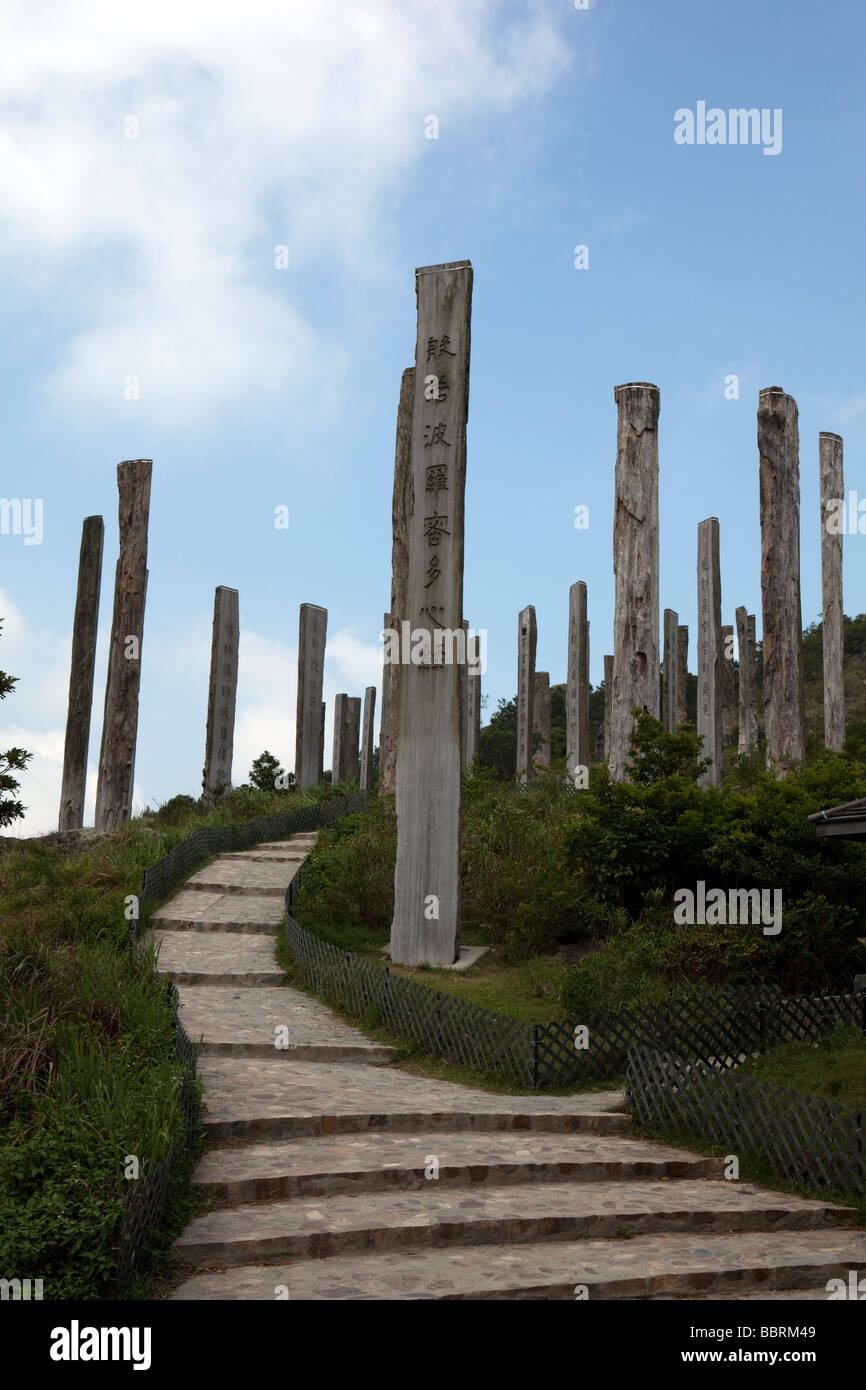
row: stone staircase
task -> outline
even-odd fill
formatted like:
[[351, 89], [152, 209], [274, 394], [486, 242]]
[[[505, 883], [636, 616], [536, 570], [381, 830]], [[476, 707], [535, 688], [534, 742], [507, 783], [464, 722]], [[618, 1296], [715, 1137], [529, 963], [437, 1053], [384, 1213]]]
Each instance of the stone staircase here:
[[284, 986], [272, 949], [283, 918], [284, 889], [316, 839], [311, 834], [218, 857], [152, 917], [152, 934], [160, 944], [159, 968], [178, 984], [183, 1023], [193, 1038], [204, 1037], [200, 1061], [210, 1145], [194, 1175], [211, 1196], [210, 1210], [189, 1222], [174, 1250], [190, 1271], [170, 1296], [174, 1299], [519, 1299], [826, 1298], [826, 1280], [866, 1266], [866, 1230], [846, 1208], [723, 1180], [721, 1162], [633, 1137], [617, 1091], [561, 1097], [503, 1096], [410, 1075], [392, 1066], [394, 1050], [372, 1043], [319, 1002]]

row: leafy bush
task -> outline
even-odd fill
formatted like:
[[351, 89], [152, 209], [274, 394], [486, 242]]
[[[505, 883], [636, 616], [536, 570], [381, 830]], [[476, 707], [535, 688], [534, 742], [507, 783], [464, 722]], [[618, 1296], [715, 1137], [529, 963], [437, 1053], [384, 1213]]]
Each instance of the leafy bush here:
[[[0, 753], [0, 826], [7, 826], [15, 820], [24, 817], [26, 809], [20, 801], [5, 794], [19, 790], [19, 782], [13, 774], [25, 770], [33, 754], [17, 746]], [[10, 694], [19, 680], [0, 670], [0, 701]]]
[[[557, 942], [577, 940], [606, 930], [608, 913], [585, 889], [581, 870], [574, 871], [566, 864], [566, 850], [577, 801], [576, 793], [552, 777], [540, 778], [522, 795], [497, 782], [494, 773], [478, 770], [465, 781], [461, 866], [461, 896], [464, 939], [478, 938], [497, 946], [504, 959], [519, 961], [552, 948]], [[396, 819], [392, 809], [378, 800], [371, 809], [343, 819], [335, 829], [321, 834], [306, 871], [296, 910], [299, 921], [330, 940], [354, 949], [384, 945], [390, 937], [396, 852]]]
[[503, 957], [514, 962], [552, 949], [558, 943], [586, 938], [606, 929], [608, 913], [588, 892], [582, 868], [569, 862], [567, 845], [580, 796], [553, 776], [538, 777], [523, 794], [497, 783], [492, 773], [479, 773], [468, 779], [465, 785], [461, 864], [461, 903], [464, 930], [498, 947]]
[[51, 1300], [104, 1297], [113, 1262], [112, 1241], [123, 1206], [116, 1161], [106, 1147], [94, 1142], [93, 1132], [80, 1105], [46, 1104], [34, 1121], [15, 1120], [0, 1141], [0, 1182], [4, 1219], [0, 1227], [0, 1264], [11, 1277], [44, 1279], [44, 1297]]
[[[604, 765], [591, 768], [588, 789], [576, 791], [554, 775], [537, 777], [524, 792], [500, 781], [496, 769], [477, 766], [464, 783], [461, 858], [462, 938], [494, 944], [500, 959], [514, 964], [554, 950], [560, 944], [591, 938], [605, 945], [569, 971], [561, 1002], [567, 1013], [586, 1009], [592, 1000], [614, 1009], [629, 1001], [662, 997], [672, 986], [700, 980], [716, 986], [774, 981], [790, 992], [850, 980], [860, 963], [866, 875], [863, 846], [837, 839], [819, 840], [807, 818], [813, 811], [866, 794], [866, 766], [848, 755], [826, 754], [780, 780], [751, 758], [735, 759], [724, 788], [699, 787], [700, 740], [688, 726], [670, 735], [648, 714], [638, 718], [631, 753], [632, 782], [611, 783]], [[298, 905], [299, 920], [336, 942], [360, 950], [387, 942], [392, 914], [396, 829], [393, 813], [378, 804], [320, 838]], [[765, 936], [760, 922], [680, 925], [674, 921], [674, 893], [682, 888], [694, 891], [699, 880], [710, 888], [780, 891], [782, 895], [782, 930]]]
[[171, 825], [183, 823], [201, 806], [201, 802], [190, 795], [180, 794], [171, 798], [162, 805], [153, 817], [158, 823]]
[[282, 793], [291, 788], [294, 783], [294, 774], [288, 774], [274, 755], [266, 750], [253, 762], [249, 775], [251, 783], [260, 790], [265, 791]]
[[342, 818], [334, 828], [320, 832], [315, 848], [305, 868], [302, 889], [295, 909], [298, 920], [324, 937], [353, 949], [375, 948], [388, 942], [393, 912], [394, 871], [396, 852], [396, 818], [392, 807], [376, 798], [369, 810]]

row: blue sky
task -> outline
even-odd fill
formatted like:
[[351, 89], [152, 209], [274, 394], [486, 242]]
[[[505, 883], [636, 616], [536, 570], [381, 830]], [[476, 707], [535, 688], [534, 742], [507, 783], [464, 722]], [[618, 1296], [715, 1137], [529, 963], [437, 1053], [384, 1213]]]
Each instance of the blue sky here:
[[[866, 435], [862, 58], [866, 13], [859, 3], [600, 0], [516, 5], [474, 0], [277, 3], [117, 6], [95, 0], [85, 24], [63, 4], [6, 4], [0, 27], [0, 266], [4, 496], [44, 499], [44, 541], [0, 535], [0, 665], [21, 680], [0, 711], [0, 748], [17, 741], [37, 752], [21, 793], [31, 811], [20, 833], [51, 830], [57, 817], [77, 557], [83, 516], [102, 513], [106, 536], [89, 785], [95, 787], [117, 533], [115, 464], [133, 457], [154, 458], [135, 804], [200, 790], [214, 586], [238, 587], [242, 630], [235, 781], [265, 745], [292, 767], [299, 603], [328, 607], [327, 697], [378, 682], [381, 618], [389, 599], [394, 430], [400, 375], [415, 355], [414, 267], [469, 258], [475, 270], [467, 476], [465, 616], [488, 633], [487, 712], [515, 693], [517, 612], [533, 602], [538, 616], [538, 668], [564, 680], [569, 584], [588, 582], [593, 683], [611, 646], [615, 384], [644, 379], [660, 386], [661, 601], [695, 631], [696, 523], [714, 514], [720, 521], [724, 623], [742, 603], [761, 618], [756, 409], [759, 388], [779, 384], [800, 404], [803, 620], [820, 616], [817, 432], [844, 436], [846, 488], [866, 490], [861, 463]], [[782, 150], [674, 143], [674, 112], [698, 105], [782, 109]], [[845, 540], [845, 612], [862, 611], [866, 541]], [[277, 505], [290, 507], [289, 531], [272, 526]], [[576, 505], [589, 506], [589, 530], [573, 528]], [[289, 270], [275, 269], [274, 246], [289, 246]], [[574, 269], [575, 245], [589, 247], [589, 268]], [[727, 375], [739, 377], [739, 399], [725, 399]], [[429, 114], [439, 117], [439, 139], [424, 138]], [[127, 377], [139, 378], [139, 399], [124, 398]]]

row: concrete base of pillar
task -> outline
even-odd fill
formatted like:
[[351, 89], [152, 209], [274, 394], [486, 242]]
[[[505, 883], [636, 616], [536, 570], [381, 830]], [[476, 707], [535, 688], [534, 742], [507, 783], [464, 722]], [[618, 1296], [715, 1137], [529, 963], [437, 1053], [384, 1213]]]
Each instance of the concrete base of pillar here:
[[[491, 950], [490, 946], [482, 945], [480, 946], [464, 946], [460, 948], [458, 959], [449, 965], [437, 966], [436, 969], [443, 969], [459, 971], [466, 970], [475, 964]], [[381, 953], [390, 960], [390, 947], [383, 947]]]

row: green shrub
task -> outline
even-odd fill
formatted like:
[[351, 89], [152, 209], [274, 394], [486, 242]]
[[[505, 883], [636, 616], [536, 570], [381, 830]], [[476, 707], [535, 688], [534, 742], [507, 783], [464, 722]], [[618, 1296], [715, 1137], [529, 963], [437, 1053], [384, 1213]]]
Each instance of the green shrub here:
[[394, 869], [396, 853], [396, 819], [393, 808], [376, 798], [369, 810], [342, 818], [335, 827], [321, 832], [305, 869], [301, 890], [296, 903], [295, 913], [299, 921], [324, 937], [350, 949], [373, 949], [388, 942], [393, 912]]
[[184, 823], [202, 804], [190, 795], [180, 794], [171, 798], [162, 805], [153, 817], [158, 823], [172, 825]]
[[[569, 970], [562, 1008], [585, 1010], [594, 999], [616, 1009], [629, 1000], [657, 998], [686, 981], [729, 986], [771, 981], [790, 992], [833, 985], [861, 968], [866, 872], [863, 845], [835, 839], [818, 839], [807, 817], [814, 811], [866, 794], [866, 767], [852, 756], [826, 753], [782, 780], [767, 772], [756, 758], [733, 758], [725, 787], [699, 787], [700, 741], [688, 726], [669, 736], [651, 715], [638, 718], [630, 759], [634, 781], [613, 784], [604, 765], [591, 768], [588, 788], [579, 792], [553, 775], [539, 776], [523, 791], [501, 781], [495, 769], [477, 765], [464, 781], [461, 850], [462, 939], [491, 943], [503, 962], [518, 963], [553, 951], [560, 944], [588, 939], [605, 942], [605, 948]], [[320, 838], [297, 905], [300, 922], [348, 949], [373, 950], [387, 943], [392, 918], [396, 828], [392, 806], [377, 801], [370, 810], [348, 818]], [[782, 930], [765, 936], [760, 923], [678, 925], [674, 920], [674, 893], [703, 881], [707, 888], [777, 890], [782, 893]]]
[[113, 1268], [113, 1239], [122, 1208], [122, 1194], [116, 1161], [108, 1146], [96, 1141], [81, 1105], [45, 1102], [28, 1123], [18, 1118], [0, 1138], [0, 1199], [4, 1216], [0, 1228], [0, 1264], [11, 1277], [43, 1279], [46, 1300], [105, 1298], [106, 1282]]

